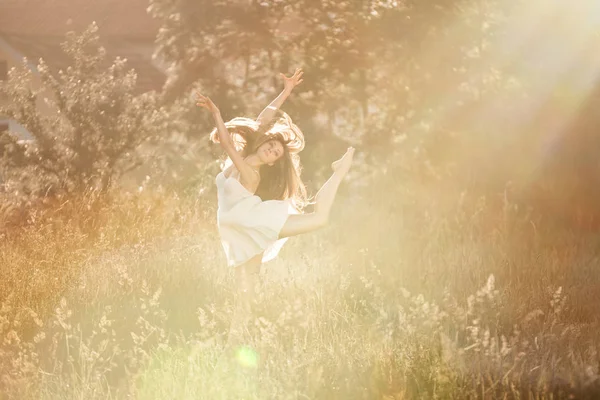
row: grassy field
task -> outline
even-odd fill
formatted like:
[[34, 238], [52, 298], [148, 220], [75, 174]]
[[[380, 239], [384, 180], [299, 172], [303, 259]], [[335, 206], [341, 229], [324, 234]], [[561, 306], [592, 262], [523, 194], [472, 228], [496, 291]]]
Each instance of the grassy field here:
[[233, 309], [233, 276], [226, 266], [214, 224], [214, 203], [209, 195], [192, 200], [162, 193], [141, 193], [122, 197], [93, 214], [83, 203], [64, 203], [61, 210], [38, 213], [28, 228], [3, 234], [0, 244], [0, 338], [1, 398], [12, 399], [547, 399], [600, 398], [600, 338], [597, 309], [600, 297], [596, 239], [567, 233], [546, 235], [529, 220], [520, 225], [493, 223], [494, 229], [484, 229], [472, 206], [426, 214], [431, 204], [410, 205], [413, 214], [405, 215], [390, 205], [342, 196], [330, 226], [321, 232], [289, 240], [279, 258], [263, 267], [261, 289], [248, 339], [236, 349], [223, 351]]

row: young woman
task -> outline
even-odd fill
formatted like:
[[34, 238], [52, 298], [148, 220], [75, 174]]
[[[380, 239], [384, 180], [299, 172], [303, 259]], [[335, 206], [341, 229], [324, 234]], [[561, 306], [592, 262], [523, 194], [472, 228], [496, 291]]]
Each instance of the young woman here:
[[257, 279], [261, 264], [275, 257], [288, 237], [312, 231], [323, 227], [328, 221], [331, 208], [339, 186], [351, 166], [354, 150], [351, 146], [341, 159], [333, 163], [333, 174], [318, 192], [314, 200], [314, 212], [302, 213], [307, 201], [305, 188], [300, 177], [300, 165], [298, 153], [304, 148], [304, 138], [302, 132], [280, 108], [295, 87], [302, 82], [302, 69], [297, 69], [291, 78], [281, 74], [284, 81], [284, 90], [260, 114], [256, 120], [238, 117], [224, 124], [218, 107], [207, 97], [197, 93], [197, 104], [211, 112], [216, 125], [210, 139], [220, 144], [229, 157], [222, 172], [215, 178], [218, 191], [218, 225], [222, 243], [229, 265], [235, 268], [239, 296], [235, 319], [249, 317], [249, 306], [254, 296]]

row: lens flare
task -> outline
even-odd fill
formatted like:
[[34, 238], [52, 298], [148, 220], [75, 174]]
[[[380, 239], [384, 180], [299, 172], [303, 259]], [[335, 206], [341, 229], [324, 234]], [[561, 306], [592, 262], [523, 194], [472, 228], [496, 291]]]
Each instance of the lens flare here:
[[258, 364], [258, 354], [251, 347], [243, 346], [237, 351], [236, 358], [239, 364], [244, 367], [249, 368], [256, 368]]

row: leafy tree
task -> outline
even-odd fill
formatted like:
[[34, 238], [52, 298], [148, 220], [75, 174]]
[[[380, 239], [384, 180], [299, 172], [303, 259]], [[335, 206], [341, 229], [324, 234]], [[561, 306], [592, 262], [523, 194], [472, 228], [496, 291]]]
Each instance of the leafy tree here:
[[[403, 2], [371, 0], [353, 1], [279, 0], [232, 2], [228, 1], [150, 0], [150, 13], [163, 24], [157, 39], [156, 57], [170, 66], [170, 76], [163, 98], [166, 103], [186, 94], [195, 82], [222, 107], [226, 118], [241, 114], [254, 115], [279, 91], [278, 72], [287, 72], [298, 65], [303, 67], [306, 79], [299, 94], [290, 99], [285, 107], [300, 123], [310, 144], [304, 155], [321, 158], [323, 153], [346, 145], [339, 141], [362, 142], [374, 156], [384, 160], [392, 154], [395, 141], [423, 119], [434, 84], [426, 92], [427, 77], [434, 75], [444, 82], [444, 75], [437, 73], [438, 64], [426, 66], [415, 49], [442, 37], [444, 23], [455, 14], [454, 7], [460, 0], [438, 0], [430, 2]], [[197, 120], [202, 126], [210, 122]]]
[[164, 110], [157, 108], [157, 97], [155, 93], [136, 94], [136, 73], [127, 69], [125, 60], [117, 59], [111, 64], [107, 62], [105, 49], [101, 46], [97, 26], [93, 25], [80, 35], [70, 32], [62, 46], [70, 65], [64, 70], [54, 71], [41, 59], [38, 66], [39, 85], [34, 84], [34, 72], [24, 64], [21, 68], [11, 70], [8, 81], [0, 89], [11, 101], [0, 113], [12, 118], [29, 131], [33, 139], [26, 142], [9, 132], [0, 135], [0, 171], [3, 181], [5, 192], [21, 194], [25, 196], [40, 196], [50, 192], [58, 194], [77, 194], [91, 189], [99, 193], [105, 193], [120, 175], [140, 164], [142, 160], [135, 150], [142, 144], [156, 137], [164, 123]]

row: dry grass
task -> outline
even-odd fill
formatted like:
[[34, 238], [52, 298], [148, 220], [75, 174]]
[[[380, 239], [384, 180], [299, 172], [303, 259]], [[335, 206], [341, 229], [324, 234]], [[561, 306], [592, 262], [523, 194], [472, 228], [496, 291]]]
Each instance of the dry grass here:
[[410, 218], [382, 203], [377, 208], [357, 207], [352, 199], [340, 200], [340, 209], [361, 209], [350, 214], [339, 211], [328, 230], [290, 240], [279, 259], [264, 267], [261, 292], [247, 342], [234, 353], [222, 352], [233, 308], [233, 278], [226, 268], [214, 227], [212, 203], [157, 194], [133, 194], [101, 209], [99, 230], [87, 230], [85, 206], [65, 205], [61, 215], [72, 215], [68, 222], [61, 216], [47, 212], [28, 228], [4, 237], [0, 245], [0, 337], [1, 399], [123, 399], [463, 399], [467, 398], [520, 399], [597, 398], [600, 394], [598, 321], [594, 311], [600, 291], [595, 271], [594, 243], [576, 236], [555, 236], [551, 242], [528, 233], [529, 221], [517, 226], [494, 224], [499, 228], [485, 232], [475, 220], [476, 209], [463, 207], [438, 215], [418, 214], [432, 205], [409, 205], [415, 212]]

